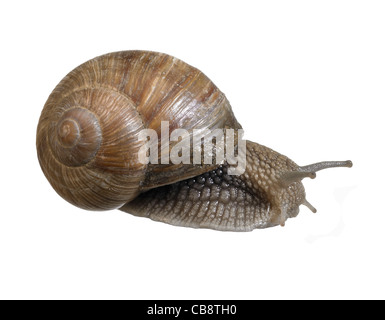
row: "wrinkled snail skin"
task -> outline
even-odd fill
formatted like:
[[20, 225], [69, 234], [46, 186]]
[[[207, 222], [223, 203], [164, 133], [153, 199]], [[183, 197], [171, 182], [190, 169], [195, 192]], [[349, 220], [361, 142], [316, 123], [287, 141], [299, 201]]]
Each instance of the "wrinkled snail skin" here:
[[[81, 65], [68, 74], [52, 92], [43, 109], [37, 129], [37, 149], [39, 162], [45, 175], [58, 194], [71, 203], [83, 209], [94, 210], [120, 209], [125, 212], [178, 226], [229, 231], [244, 231], [281, 225], [289, 218], [297, 216], [301, 204], [316, 212], [306, 199], [302, 179], [307, 177], [314, 178], [316, 171], [333, 167], [352, 167], [351, 161], [323, 162], [301, 167], [288, 158], [266, 147], [250, 141], [246, 141], [246, 168], [244, 174], [238, 175], [228, 175], [229, 164], [215, 165], [197, 164], [142, 164], [138, 158], [138, 152], [145, 142], [138, 138], [142, 129], [154, 129], [160, 139], [162, 121], [169, 121], [170, 131], [180, 128], [189, 130], [241, 129], [224, 94], [199, 70], [174, 57], [161, 53], [142, 51], [123, 51], [100, 56]], [[159, 163], [162, 152], [159, 148]], [[170, 148], [177, 142], [170, 142]]]
[[280, 154], [269, 148], [247, 140], [246, 157], [246, 171], [239, 176], [227, 174], [228, 165], [223, 165], [216, 169], [198, 176], [140, 194], [137, 198], [123, 206], [120, 210], [139, 216], [146, 217], [173, 225], [197, 228], [207, 228], [225, 231], [250, 231], [257, 228], [265, 228], [280, 225], [284, 225], [286, 220], [297, 216], [299, 212], [299, 205], [306, 205], [312, 212], [316, 211], [306, 199], [304, 187], [301, 180], [306, 177], [315, 178], [315, 172], [326, 168], [337, 167], [352, 167], [351, 161], [317, 163], [306, 167], [301, 167], [285, 156]]

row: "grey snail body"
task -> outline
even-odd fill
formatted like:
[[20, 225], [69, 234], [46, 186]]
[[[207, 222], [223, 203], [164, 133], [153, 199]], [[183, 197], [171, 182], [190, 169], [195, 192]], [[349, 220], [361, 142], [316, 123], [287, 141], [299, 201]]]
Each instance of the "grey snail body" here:
[[[229, 175], [231, 165], [227, 162], [208, 164], [202, 163], [182, 164], [145, 163], [138, 161], [138, 153], [146, 142], [138, 138], [142, 129], [151, 129], [161, 137], [162, 122], [167, 121], [171, 129], [182, 128], [191, 131], [241, 129], [225, 96], [202, 72], [178, 59], [162, 53], [142, 51], [124, 51], [104, 55], [88, 61], [70, 72], [52, 92], [43, 109], [37, 129], [37, 149], [39, 162], [45, 175], [58, 194], [71, 203], [81, 208], [91, 210], [103, 210], [118, 209], [132, 214], [175, 225], [198, 228], [232, 231], [245, 231], [285, 224], [286, 219], [297, 216], [301, 203], [316, 211], [307, 201], [301, 180], [306, 177], [315, 178], [315, 172], [325, 168], [342, 166], [352, 167], [351, 161], [323, 162], [301, 168], [286, 157], [266, 147], [250, 141], [246, 141], [246, 169], [241, 175]], [[159, 149], [159, 161], [166, 150]], [[169, 149], [178, 142], [170, 142]]]

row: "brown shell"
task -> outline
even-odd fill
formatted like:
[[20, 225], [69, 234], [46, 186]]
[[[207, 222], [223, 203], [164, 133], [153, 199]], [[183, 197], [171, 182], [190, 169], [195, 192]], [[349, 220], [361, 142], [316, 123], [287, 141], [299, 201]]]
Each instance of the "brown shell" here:
[[91, 60], [74, 69], [61, 81], [48, 98], [41, 115], [37, 131], [37, 148], [39, 161], [45, 175], [56, 191], [65, 199], [78, 207], [94, 210], [104, 210], [118, 208], [130, 201], [143, 191], [159, 186], [190, 178], [212, 169], [215, 165], [145, 165], [138, 162], [138, 151], [144, 142], [138, 139], [139, 132], [146, 128], [154, 129], [161, 137], [161, 121], [170, 121], [170, 131], [176, 128], [192, 129], [241, 128], [234, 116], [228, 101], [222, 92], [199, 70], [171, 56], [159, 53], [142, 51], [124, 51], [104, 55]]

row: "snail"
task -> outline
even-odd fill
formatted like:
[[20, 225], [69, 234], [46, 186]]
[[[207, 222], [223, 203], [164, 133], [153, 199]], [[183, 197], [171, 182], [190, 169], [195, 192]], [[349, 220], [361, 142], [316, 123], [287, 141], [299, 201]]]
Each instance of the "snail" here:
[[[226, 159], [208, 164], [202, 161], [186, 163], [171, 163], [139, 161], [139, 155], [149, 140], [139, 138], [144, 129], [152, 129], [160, 140], [164, 122], [168, 122], [170, 131], [180, 128], [187, 130], [224, 130], [232, 129], [237, 132], [242, 129], [235, 117], [229, 102], [225, 96], [210, 79], [197, 69], [178, 59], [167, 54], [145, 51], [123, 51], [103, 55], [84, 63], [69, 73], [56, 87], [50, 95], [42, 111], [37, 130], [37, 152], [40, 165], [47, 179], [58, 194], [73, 205], [88, 210], [104, 210], [119, 209], [125, 212], [174, 225], [197, 228], [207, 228], [225, 231], [248, 231], [258, 228], [265, 228], [285, 224], [286, 219], [298, 216], [300, 204], [306, 206], [312, 211], [317, 211], [306, 199], [302, 179], [307, 177], [314, 178], [317, 171], [327, 168], [352, 166], [352, 161], [333, 161], [321, 162], [306, 166], [299, 166], [287, 157], [257, 143], [246, 141], [244, 150], [245, 162], [244, 173], [236, 175], [229, 173], [235, 166]], [[155, 158], [160, 160], [180, 139], [158, 148]], [[234, 142], [235, 149], [241, 154], [240, 142]]]

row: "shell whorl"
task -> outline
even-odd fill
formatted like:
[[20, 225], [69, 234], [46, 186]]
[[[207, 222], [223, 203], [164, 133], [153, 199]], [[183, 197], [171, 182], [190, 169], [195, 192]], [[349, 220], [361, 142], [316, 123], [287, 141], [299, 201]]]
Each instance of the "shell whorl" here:
[[92, 210], [105, 210], [118, 208], [135, 198], [143, 190], [195, 176], [212, 169], [213, 167], [169, 165], [146, 165], [138, 162], [138, 153], [144, 142], [138, 139], [139, 132], [146, 128], [154, 129], [160, 138], [161, 121], [170, 121], [170, 129], [183, 128], [189, 130], [195, 128], [241, 128], [233, 115], [230, 105], [224, 95], [203, 73], [180, 60], [165, 54], [141, 51], [123, 51], [109, 54], [92, 59], [73, 70], [61, 81], [48, 98], [41, 115], [37, 132], [37, 146], [39, 162], [47, 178], [56, 191], [66, 200], [79, 207]]
[[[38, 151], [40, 163], [47, 177], [57, 192], [68, 201], [84, 209], [103, 210], [117, 208], [137, 195], [140, 182], [144, 179], [146, 166], [135, 161], [134, 155], [143, 144], [135, 138], [138, 132], [143, 129], [141, 118], [130, 100], [119, 92], [101, 87], [73, 91], [62, 99], [56, 101], [48, 116], [43, 112], [38, 131]], [[58, 110], [54, 114], [52, 110]]]
[[53, 153], [60, 162], [67, 166], [79, 166], [84, 165], [91, 161], [95, 156], [99, 149], [102, 141], [100, 124], [96, 116], [91, 112], [86, 109], [78, 107], [67, 110], [58, 122], [51, 124], [49, 138], [50, 136], [50, 146]]

